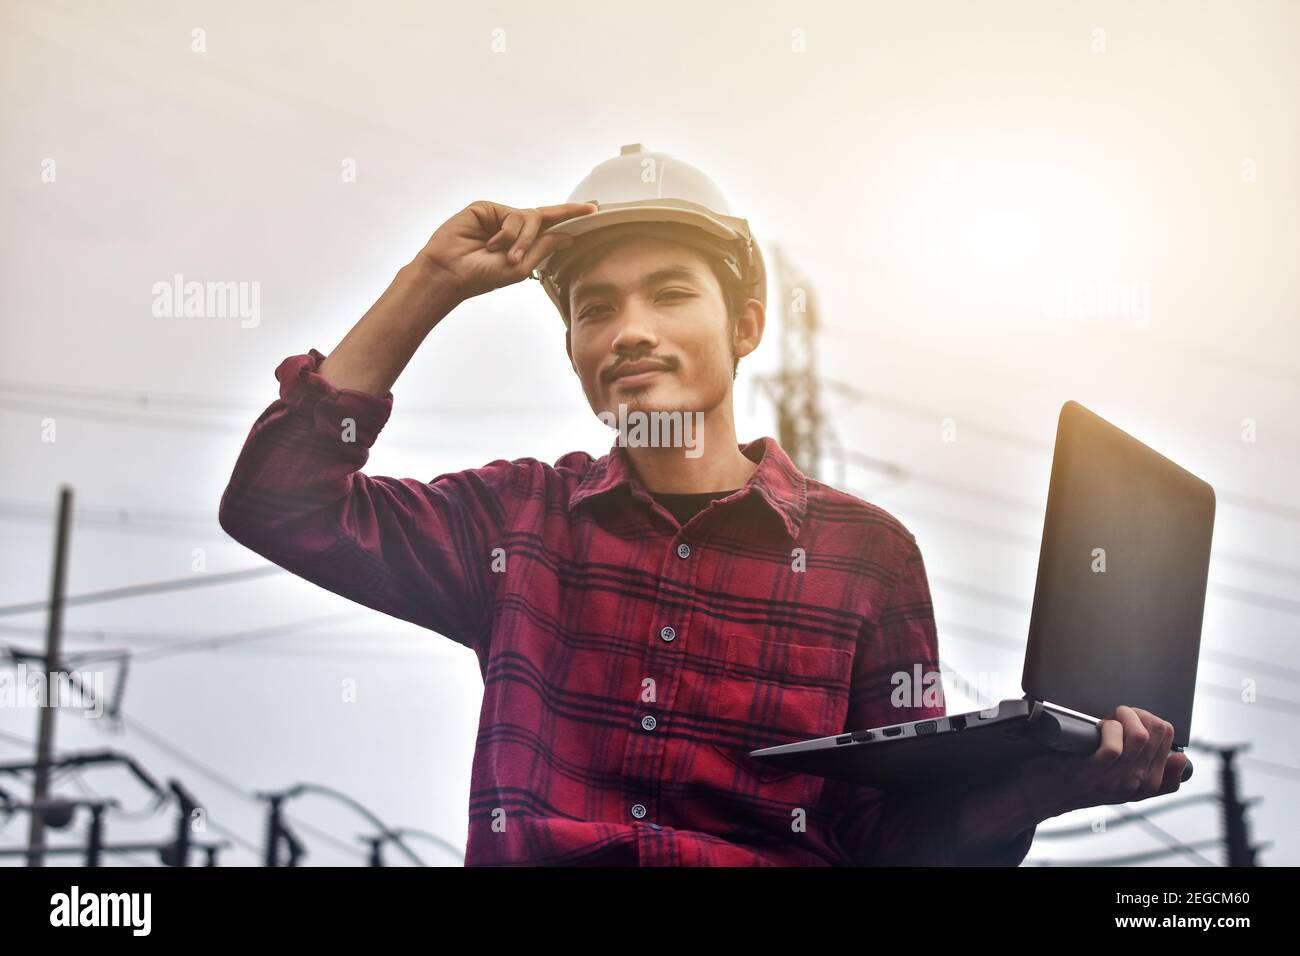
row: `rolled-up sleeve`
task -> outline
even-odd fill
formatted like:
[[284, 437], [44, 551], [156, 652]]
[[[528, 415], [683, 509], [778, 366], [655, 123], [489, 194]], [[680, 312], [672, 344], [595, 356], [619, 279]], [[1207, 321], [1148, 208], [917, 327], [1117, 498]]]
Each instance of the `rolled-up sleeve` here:
[[[846, 732], [947, 715], [941, 686], [938, 641], [929, 586], [921, 552], [912, 538], [875, 627], [865, 631], [855, 661]], [[929, 866], [972, 865], [1018, 866], [1027, 854], [1035, 833], [1033, 828], [1004, 843], [970, 853], [958, 853], [959, 808], [966, 789], [938, 779], [934, 783], [888, 791], [839, 781], [828, 781], [828, 791], [837, 794], [845, 808], [836, 835], [851, 865], [912, 865]], [[893, 676], [897, 674], [907, 675], [901, 691]], [[931, 689], [925, 675], [936, 675]], [[922, 687], [915, 684], [918, 672], [922, 677]]]
[[274, 563], [315, 584], [371, 608], [433, 630], [481, 653], [493, 591], [492, 550], [500, 544], [519, 465], [499, 459], [479, 468], [442, 474], [429, 481], [367, 476], [360, 471], [393, 408], [392, 392], [380, 397], [358, 390], [334, 387], [317, 371], [325, 356], [316, 349], [284, 360], [276, 370], [281, 395], [254, 422], [222, 497], [219, 512], [220, 525], [232, 538]]

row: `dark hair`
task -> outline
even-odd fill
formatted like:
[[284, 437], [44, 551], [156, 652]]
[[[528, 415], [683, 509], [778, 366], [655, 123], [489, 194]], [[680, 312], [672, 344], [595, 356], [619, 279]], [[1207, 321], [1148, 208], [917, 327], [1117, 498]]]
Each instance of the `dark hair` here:
[[[740, 282], [718, 258], [711, 256], [705, 256], [721, 288], [727, 319], [727, 331], [729, 340], [743, 307], [748, 301], [749, 297]], [[733, 362], [733, 381], [737, 375], [739, 357], [734, 357]]]
[[[719, 258], [691, 249], [705, 258], [721, 289], [727, 321], [726, 327], [729, 339], [741, 312], [750, 297], [740, 281]], [[567, 328], [571, 328], [571, 317], [568, 313], [568, 297], [573, 281], [618, 242], [614, 241], [581, 253], [566, 270], [567, 274], [564, 284], [563, 295], [565, 299], [565, 308], [562, 314]], [[733, 381], [737, 374], [739, 358], [733, 358]]]

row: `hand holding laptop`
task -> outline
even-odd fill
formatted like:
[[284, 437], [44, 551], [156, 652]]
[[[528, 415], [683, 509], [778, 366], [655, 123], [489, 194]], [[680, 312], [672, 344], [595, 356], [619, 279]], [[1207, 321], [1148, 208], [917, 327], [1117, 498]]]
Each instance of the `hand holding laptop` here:
[[1025, 697], [1003, 699], [991, 707], [870, 728], [846, 727], [836, 734], [760, 748], [749, 756], [776, 766], [884, 789], [931, 789], [956, 783], [993, 784], [1013, 807], [1021, 795], [1055, 815], [1069, 809], [1138, 800], [1170, 792], [1191, 775], [1191, 761], [1181, 752], [1189, 743], [1216, 500], [1212, 486], [1074, 401], [1065, 403], [1059, 418], [1021, 686]]
[[1171, 752], [1174, 731], [1172, 724], [1143, 709], [1121, 705], [1099, 723], [1101, 741], [1096, 751], [1086, 757], [1056, 752], [1047, 752], [1029, 759], [1021, 767], [1020, 783], [1031, 803], [1037, 822], [1068, 811], [1089, 807], [1139, 801], [1177, 791], [1191, 763], [1183, 752]]

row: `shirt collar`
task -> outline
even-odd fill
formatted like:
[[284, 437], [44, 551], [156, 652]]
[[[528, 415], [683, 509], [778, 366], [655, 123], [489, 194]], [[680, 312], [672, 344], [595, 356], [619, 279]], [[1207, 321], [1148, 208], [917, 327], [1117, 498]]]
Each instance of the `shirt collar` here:
[[[773, 438], [765, 436], [737, 446], [741, 452], [759, 466], [736, 495], [741, 499], [756, 498], [779, 518], [791, 538], [797, 538], [806, 506], [807, 479]], [[568, 506], [570, 511], [587, 499], [603, 495], [626, 483], [632, 496], [649, 504], [652, 500], [633, 465], [627, 449], [616, 441], [608, 454], [595, 461], [570, 497]]]

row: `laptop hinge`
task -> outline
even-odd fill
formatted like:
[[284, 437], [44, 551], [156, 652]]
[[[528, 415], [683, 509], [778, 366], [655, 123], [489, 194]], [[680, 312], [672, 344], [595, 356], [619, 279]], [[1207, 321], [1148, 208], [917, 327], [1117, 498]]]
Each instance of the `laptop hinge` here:
[[1026, 693], [1022, 697], [1032, 704], [1028, 722], [1033, 722], [1044, 710], [1052, 710], [1075, 718], [1099, 722], [1097, 718], [1085, 713], [1073, 710], [1069, 708], [1036, 699]]
[[[1050, 705], [1032, 698], [1026, 693], [1022, 697], [1031, 703], [1030, 711], [1027, 718], [1027, 723], [1031, 724], [1035, 722]], [[1065, 708], [1057, 708], [1062, 712], [1100, 722], [1099, 718], [1094, 718], [1089, 715], [1083, 715]], [[1178, 753], [1185, 752], [1185, 748], [1178, 745], [1171, 745], [1170, 751]]]

